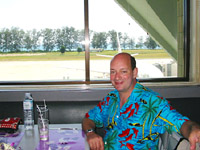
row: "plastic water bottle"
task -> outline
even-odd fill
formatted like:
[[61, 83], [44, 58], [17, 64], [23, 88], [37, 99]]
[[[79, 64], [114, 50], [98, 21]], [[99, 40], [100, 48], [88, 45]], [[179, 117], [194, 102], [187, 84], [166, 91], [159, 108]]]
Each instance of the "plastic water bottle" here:
[[34, 127], [34, 123], [33, 108], [33, 99], [31, 93], [25, 93], [25, 98], [23, 102], [24, 116], [24, 126], [25, 130], [32, 130]]

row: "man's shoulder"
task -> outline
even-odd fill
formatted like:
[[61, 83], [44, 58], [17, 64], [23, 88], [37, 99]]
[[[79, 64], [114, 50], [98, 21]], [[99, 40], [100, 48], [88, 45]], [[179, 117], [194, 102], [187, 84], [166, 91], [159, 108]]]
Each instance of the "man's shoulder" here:
[[151, 100], [156, 99], [165, 100], [163, 101], [167, 100], [157, 92], [156, 92], [149, 88], [144, 86], [138, 82], [136, 85], [135, 89], [134, 90], [134, 97], [137, 93], [137, 98], [139, 97], [141, 99]]
[[142, 94], [148, 93], [149, 95], [154, 96], [158, 96], [156, 95], [162, 96], [157, 92], [156, 92], [150, 88], [143, 85], [138, 82], [137, 82], [135, 86], [134, 90], [137, 94], [137, 91], [139, 93], [140, 92]]

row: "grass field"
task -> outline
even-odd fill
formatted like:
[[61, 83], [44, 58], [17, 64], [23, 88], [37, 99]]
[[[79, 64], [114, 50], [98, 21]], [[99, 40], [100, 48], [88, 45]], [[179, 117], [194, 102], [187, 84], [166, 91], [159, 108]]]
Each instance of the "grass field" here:
[[[46, 53], [11, 53], [3, 54], [5, 53], [0, 53], [0, 61], [53, 61], [72, 60], [84, 60], [85, 58], [85, 52], [79, 52], [81, 53], [75, 52], [66, 52], [63, 54], [62, 54], [59, 52], [50, 52]], [[139, 54], [134, 57], [137, 59], [145, 59], [164, 58], [170, 58], [169, 54], [166, 51], [162, 49], [158, 50], [142, 49], [139, 49], [135, 50], [123, 50], [123, 52], [127, 52], [131, 54], [135, 54], [137, 53]], [[117, 54], [117, 51], [103, 51], [101, 52], [90, 52], [90, 59], [94, 60], [109, 59], [111, 58], [108, 58], [104, 57], [96, 56], [96, 54], [107, 55], [112, 55], [110, 56]]]

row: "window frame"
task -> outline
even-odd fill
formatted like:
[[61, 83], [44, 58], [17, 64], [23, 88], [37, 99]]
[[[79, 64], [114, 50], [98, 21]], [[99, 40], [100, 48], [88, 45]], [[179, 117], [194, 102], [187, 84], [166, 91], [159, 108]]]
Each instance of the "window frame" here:
[[[92, 84], [108, 84], [112, 83], [108, 80], [91, 80], [90, 77], [90, 51], [89, 44], [90, 46], [89, 39], [89, 0], [84, 0], [84, 18], [85, 38], [85, 80], [83, 81], [75, 80], [77, 81], [13, 81], [7, 82], [9, 81], [0, 81], [0, 85], [61, 85], [80, 84], [87, 84], [85, 85]], [[183, 0], [184, 2], [184, 43], [185, 65], [184, 63], [185, 71], [185, 77], [156, 78], [140, 79], [140, 82], [175, 82], [179, 81], [180, 82], [189, 81], [189, 69], [190, 63], [189, 65], [190, 51], [190, 2], [187, 0]]]

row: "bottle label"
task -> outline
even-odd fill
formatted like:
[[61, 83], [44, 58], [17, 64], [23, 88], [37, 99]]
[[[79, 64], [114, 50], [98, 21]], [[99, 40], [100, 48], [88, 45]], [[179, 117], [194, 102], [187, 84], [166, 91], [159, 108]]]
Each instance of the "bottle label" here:
[[29, 109], [33, 109], [33, 101], [31, 100], [25, 100], [23, 104], [23, 106], [25, 110]]

